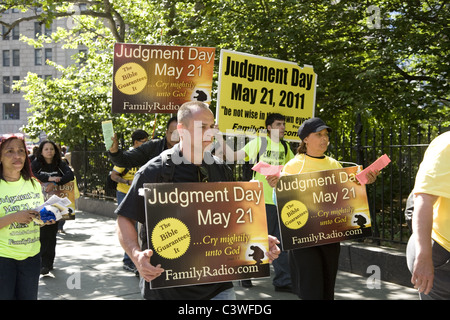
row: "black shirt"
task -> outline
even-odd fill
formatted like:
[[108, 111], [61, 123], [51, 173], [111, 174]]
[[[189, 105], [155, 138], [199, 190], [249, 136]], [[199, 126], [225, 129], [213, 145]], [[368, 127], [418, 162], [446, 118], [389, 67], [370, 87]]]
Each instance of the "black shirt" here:
[[49, 164], [45, 162], [40, 161], [39, 159], [35, 159], [31, 164], [32, 171], [35, 176], [41, 183], [45, 183], [49, 182], [49, 177], [62, 177], [59, 183], [55, 183], [58, 185], [63, 185], [73, 180], [74, 180], [74, 175], [72, 170], [66, 162], [60, 161], [58, 165], [53, 163]]
[[165, 137], [161, 139], [153, 139], [146, 142], [137, 148], [131, 150], [125, 151], [120, 150], [115, 153], [108, 152], [111, 160], [113, 164], [119, 167], [129, 168], [134, 167], [141, 167], [150, 160], [157, 156], [161, 154], [161, 152], [167, 149], [167, 140]]

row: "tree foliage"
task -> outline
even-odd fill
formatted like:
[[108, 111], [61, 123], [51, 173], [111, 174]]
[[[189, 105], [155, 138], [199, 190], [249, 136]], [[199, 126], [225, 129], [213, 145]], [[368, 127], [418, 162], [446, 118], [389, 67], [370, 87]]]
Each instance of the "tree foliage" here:
[[[65, 143], [79, 144], [85, 133], [93, 140], [100, 135], [100, 121], [113, 117], [118, 132], [144, 126], [153, 128], [153, 115], [110, 114], [112, 75], [112, 49], [115, 42], [201, 46], [217, 47], [216, 60], [222, 48], [296, 62], [300, 65], [312, 65], [318, 76], [316, 114], [335, 126], [351, 128], [358, 112], [368, 125], [387, 126], [394, 124], [416, 124], [425, 120], [433, 124], [442, 123], [448, 126], [449, 98], [448, 75], [449, 66], [448, 23], [450, 10], [445, 0], [415, 1], [384, 0], [358, 1], [332, 1], [216, 0], [198, 1], [186, 0], [90, 1], [85, 11], [70, 10], [75, 5], [86, 1], [3, 1], [0, 10], [16, 7], [25, 10], [41, 4], [42, 11], [36, 11], [35, 19], [47, 23], [57, 18], [70, 16], [78, 22], [72, 30], [58, 30], [51, 38], [38, 40], [59, 42], [62, 46], [73, 47], [83, 43], [88, 49], [87, 55], [73, 65], [66, 68], [56, 66], [62, 73], [59, 79], [43, 80], [33, 75], [28, 75], [24, 89], [34, 112], [25, 130], [34, 136], [42, 128], [51, 128], [51, 134]], [[160, 128], [166, 117], [157, 122]], [[34, 45], [41, 45], [36, 41], [27, 39]]]

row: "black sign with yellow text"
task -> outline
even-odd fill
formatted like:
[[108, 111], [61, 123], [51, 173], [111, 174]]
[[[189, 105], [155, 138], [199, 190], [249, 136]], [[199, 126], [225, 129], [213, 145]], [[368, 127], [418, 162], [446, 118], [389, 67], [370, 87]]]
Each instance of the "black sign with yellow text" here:
[[365, 186], [358, 183], [355, 177], [358, 171], [358, 166], [346, 168], [291, 175], [281, 177], [275, 189], [278, 209], [282, 249], [287, 250], [338, 242], [345, 240], [372, 236], [371, 222]]
[[154, 251], [151, 261], [152, 265], [160, 264], [165, 271], [150, 283], [152, 288], [160, 288], [228, 281], [269, 276], [269, 261], [265, 254], [269, 249], [263, 187], [259, 182], [210, 182], [206, 183], [166, 183], [144, 184], [144, 192], [146, 207], [146, 223], [149, 248]]

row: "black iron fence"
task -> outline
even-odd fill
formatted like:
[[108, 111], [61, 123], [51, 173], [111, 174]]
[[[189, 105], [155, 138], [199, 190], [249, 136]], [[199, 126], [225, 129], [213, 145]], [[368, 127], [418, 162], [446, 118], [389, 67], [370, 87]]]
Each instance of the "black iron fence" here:
[[[372, 241], [376, 243], [393, 243], [405, 244], [410, 236], [410, 232], [405, 222], [404, 211], [406, 200], [414, 185], [415, 176], [426, 149], [431, 140], [442, 132], [442, 127], [421, 126], [402, 128], [374, 128], [370, 130], [363, 128], [358, 118], [354, 131], [348, 132], [334, 130], [331, 139], [328, 154], [337, 160], [360, 164], [366, 167], [383, 154], [387, 154], [392, 161], [382, 172], [375, 183], [367, 186], [367, 191], [371, 216], [373, 232]], [[71, 162], [76, 175], [80, 191], [83, 196], [103, 199], [107, 201], [115, 201], [115, 190], [110, 190], [106, 188], [107, 177], [113, 166], [109, 160], [103, 145], [97, 150], [91, 150], [75, 151], [71, 152]], [[235, 173], [236, 181], [240, 179], [242, 172], [242, 164], [231, 165]], [[291, 144], [292, 150], [296, 149], [297, 144]], [[236, 149], [243, 146], [235, 146]]]
[[373, 233], [372, 239], [377, 243], [384, 242], [406, 244], [410, 235], [410, 231], [405, 221], [404, 211], [407, 198], [414, 187], [415, 177], [425, 151], [432, 139], [442, 132], [442, 126], [433, 127], [429, 125], [401, 128], [374, 128], [370, 130], [364, 130], [358, 122], [354, 131], [349, 133], [341, 132], [333, 135], [329, 151], [330, 155], [338, 160], [361, 164], [365, 167], [384, 154], [389, 156], [391, 162], [382, 172], [375, 183], [367, 186], [367, 192], [372, 223]]

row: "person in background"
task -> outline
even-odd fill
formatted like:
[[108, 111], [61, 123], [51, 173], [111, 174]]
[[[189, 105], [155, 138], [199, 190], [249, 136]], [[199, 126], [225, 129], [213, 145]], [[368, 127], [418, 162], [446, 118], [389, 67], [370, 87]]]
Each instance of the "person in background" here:
[[[334, 243], [319, 246], [289, 250], [289, 257], [291, 276], [293, 283], [293, 289], [300, 299], [307, 300], [330, 300], [334, 299], [334, 290], [337, 273], [340, 250], [340, 243]], [[326, 170], [338, 169], [342, 168], [341, 162], [325, 155], [329, 144], [329, 133], [333, 130], [328, 126], [319, 118], [311, 118], [302, 123], [298, 131], [301, 142], [294, 159], [291, 160], [283, 167], [282, 174], [295, 174]], [[267, 176], [268, 184], [275, 187], [280, 177], [278, 176]], [[378, 172], [369, 172], [367, 176], [369, 180], [368, 183], [373, 183], [376, 179]]]
[[24, 139], [22, 133], [13, 135], [4, 135], [0, 137], [0, 193], [3, 200], [0, 206], [0, 300], [11, 300], [16, 299], [37, 300], [40, 269], [40, 225], [32, 220], [40, 215], [34, 209], [43, 204], [44, 200], [40, 184], [33, 176]]
[[[54, 190], [56, 185], [63, 185], [75, 179], [72, 170], [66, 162], [61, 160], [61, 154], [58, 149], [56, 144], [53, 141], [47, 140], [40, 143], [37, 157], [31, 164], [32, 170], [34, 175], [42, 184], [44, 195]], [[41, 274], [47, 274], [54, 268], [53, 264], [54, 264], [56, 244], [56, 236], [58, 228], [58, 223], [55, 224], [41, 227], [41, 235], [40, 239], [41, 245], [41, 260], [42, 258]]]
[[173, 116], [168, 121], [166, 125], [166, 133], [164, 137], [160, 139], [152, 139], [143, 144], [139, 147], [125, 152], [119, 149], [118, 141], [116, 136], [112, 139], [113, 143], [109, 151], [109, 156], [114, 165], [127, 168], [142, 166], [150, 160], [161, 153], [163, 151], [172, 148], [179, 140], [177, 129], [177, 117]]
[[[114, 166], [111, 175], [111, 179], [117, 183], [116, 194], [118, 204], [119, 206], [129, 190], [133, 180], [135, 174], [139, 169], [139, 167], [127, 168], [122, 167]], [[134, 131], [131, 137], [132, 139], [132, 147], [133, 149], [137, 148], [147, 141], [149, 136], [147, 132], [141, 129]], [[125, 251], [123, 259], [123, 269], [132, 272], [134, 272], [137, 276], [138, 274], [137, 270], [132, 261], [129, 257]]]
[[[165, 136], [160, 139], [154, 139], [148, 140], [148, 135], [146, 141], [133, 149], [126, 151], [119, 150], [118, 145], [119, 146], [116, 135], [114, 136], [112, 145], [109, 151], [109, 156], [115, 167], [120, 167], [124, 170], [128, 170], [128, 168], [138, 168], [146, 163], [153, 158], [161, 154], [165, 150], [170, 149], [178, 142], [179, 138], [177, 130], [177, 116], [173, 116], [167, 121]], [[138, 272], [133, 263], [129, 258], [126, 252], [124, 254], [124, 263], [123, 268], [126, 270], [131, 271], [138, 275]], [[123, 201], [124, 195], [120, 194], [117, 199], [119, 204]], [[116, 178], [119, 179], [118, 174], [116, 174]], [[114, 169], [111, 178], [113, 179]], [[115, 181], [119, 182], [121, 181], [115, 180]], [[130, 183], [131, 186], [132, 179]]]
[[39, 148], [38, 146], [33, 146], [31, 154], [28, 155], [29, 159], [30, 159], [30, 163], [35, 159]]
[[412, 273], [411, 282], [418, 291], [421, 300], [450, 300], [450, 131], [440, 135], [431, 142], [426, 151], [422, 162], [417, 173], [413, 191], [414, 195], [414, 208], [412, 216], [412, 226], [413, 232], [408, 242], [407, 252], [408, 267]]

